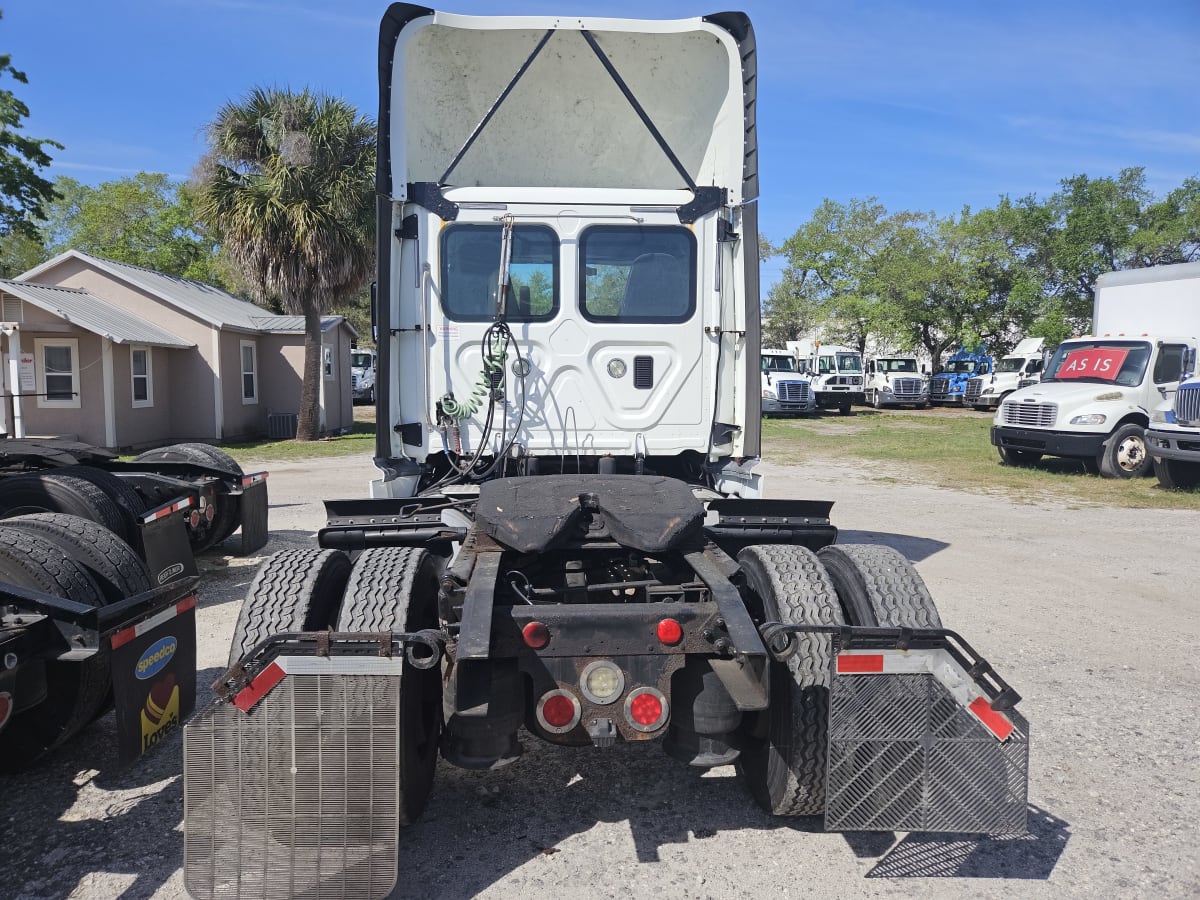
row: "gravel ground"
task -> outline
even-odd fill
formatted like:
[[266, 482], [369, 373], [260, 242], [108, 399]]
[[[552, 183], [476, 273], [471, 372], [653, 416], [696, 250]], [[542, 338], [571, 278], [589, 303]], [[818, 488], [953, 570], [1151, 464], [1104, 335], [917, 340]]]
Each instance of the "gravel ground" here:
[[[829, 463], [796, 468], [764, 466], [772, 496], [833, 499], [843, 541], [891, 543], [917, 563], [948, 625], [965, 636], [1024, 697], [1021, 709], [1032, 726], [1030, 834], [1009, 840], [962, 840], [903, 834], [826, 834], [816, 819], [775, 820], [757, 811], [727, 767], [699, 776], [667, 758], [656, 745], [597, 750], [559, 750], [527, 738], [523, 760], [495, 773], [466, 772], [441, 764], [433, 804], [423, 820], [403, 833], [397, 897], [728, 897], [732, 896], [925, 897], [1200, 897], [1196, 844], [1200, 799], [1200, 731], [1194, 699], [1200, 684], [1193, 653], [1200, 641], [1194, 513], [1018, 504], [1006, 499], [909, 484], [883, 466], [868, 471]], [[117, 766], [111, 715], [31, 772], [0, 780], [0, 843], [6, 860], [0, 895], [20, 897], [182, 897], [180, 741], [177, 736], [126, 771]], [[374, 470], [366, 459], [277, 464], [270, 479], [272, 539], [267, 551], [310, 544], [324, 518], [318, 497], [362, 496]], [[260, 559], [207, 556], [198, 619], [201, 684], [211, 683], [225, 659], [240, 599]]]

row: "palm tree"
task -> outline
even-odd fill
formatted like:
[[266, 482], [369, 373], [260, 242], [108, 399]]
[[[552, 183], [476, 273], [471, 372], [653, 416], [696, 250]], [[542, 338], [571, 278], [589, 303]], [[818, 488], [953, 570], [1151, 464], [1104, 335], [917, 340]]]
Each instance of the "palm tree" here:
[[305, 318], [305, 354], [296, 440], [315, 440], [319, 435], [319, 391], [321, 375], [321, 317], [364, 288], [374, 270], [374, 190], [376, 127], [344, 100], [304, 90], [298, 93], [276, 88], [255, 88], [242, 101], [225, 104], [207, 130], [209, 151], [196, 172], [197, 214], [218, 236], [226, 252], [244, 274], [256, 301], [278, 298], [288, 312]]

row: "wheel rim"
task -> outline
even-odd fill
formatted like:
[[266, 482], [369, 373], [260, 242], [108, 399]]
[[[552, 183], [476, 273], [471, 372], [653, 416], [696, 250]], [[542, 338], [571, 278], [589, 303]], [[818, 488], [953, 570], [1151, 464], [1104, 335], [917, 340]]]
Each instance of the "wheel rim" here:
[[1146, 459], [1146, 452], [1144, 442], [1136, 436], [1131, 435], [1120, 442], [1117, 448], [1116, 457], [1117, 464], [1123, 471], [1132, 473], [1137, 471], [1145, 465]]

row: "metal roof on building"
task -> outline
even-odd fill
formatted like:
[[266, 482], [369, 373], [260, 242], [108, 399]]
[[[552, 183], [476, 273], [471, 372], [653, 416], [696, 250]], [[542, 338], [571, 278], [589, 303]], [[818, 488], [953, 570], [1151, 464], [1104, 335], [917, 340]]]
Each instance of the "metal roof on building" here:
[[[103, 258], [72, 249], [20, 275], [21, 282], [28, 282], [67, 259], [73, 258], [81, 260], [101, 271], [144, 290], [166, 303], [218, 328], [230, 328], [251, 332], [304, 333], [304, 321], [302, 316], [281, 316], [211, 285], [145, 268]], [[357, 332], [343, 316], [327, 316], [322, 318], [324, 331], [343, 321], [357, 337]]]
[[[305, 318], [301, 316], [291, 316], [275, 315], [266, 317], [261, 317], [253, 319], [261, 330], [277, 333], [305, 333]], [[345, 319], [341, 316], [335, 315], [321, 317], [322, 331], [329, 331]]]
[[194, 344], [106, 302], [85, 290], [0, 279], [0, 293], [10, 294], [79, 327], [120, 344], [139, 344], [172, 348], [192, 348]]

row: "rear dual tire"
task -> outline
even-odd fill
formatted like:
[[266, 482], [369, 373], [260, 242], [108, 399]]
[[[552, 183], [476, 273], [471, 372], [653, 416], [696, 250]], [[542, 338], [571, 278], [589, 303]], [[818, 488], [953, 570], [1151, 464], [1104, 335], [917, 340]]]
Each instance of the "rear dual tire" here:
[[[229, 656], [231, 668], [263, 640], [280, 633], [333, 629], [344, 632], [409, 632], [438, 627], [437, 595], [442, 558], [416, 548], [375, 548], [362, 551], [352, 566], [346, 554], [338, 550], [293, 549], [276, 553], [259, 567], [241, 608]], [[398, 780], [401, 825], [413, 824], [422, 814], [431, 793], [442, 728], [441, 668], [418, 669], [405, 660], [400, 676], [400, 749]]]
[[[746, 581], [747, 602], [756, 620], [791, 624], [939, 628], [942, 621], [923, 582], [908, 560], [890, 547], [868, 545], [829, 546], [815, 554], [800, 546], [771, 545], [746, 547], [737, 557]], [[758, 803], [770, 814], [784, 816], [817, 815], [824, 811], [828, 744], [828, 716], [832, 639], [827, 635], [797, 634], [797, 651], [784, 663], [770, 662], [770, 706], [758, 721], [758, 731], [745, 736], [737, 767], [738, 774]]]
[[[27, 765], [46, 751], [60, 745], [76, 734], [103, 710], [110, 690], [110, 653], [102, 647], [96, 653], [81, 662], [47, 661], [45, 670], [47, 695], [39, 704], [16, 715], [0, 733], [0, 770], [16, 769]], [[0, 581], [50, 594], [94, 607], [104, 605], [106, 597], [84, 565], [74, 560], [56, 543], [44, 539], [26, 527], [6, 524], [0, 527]]]
[[[216, 447], [205, 443], [189, 442], [176, 444], [147, 451], [135, 457], [134, 462], [185, 462], [223, 470], [240, 479], [245, 472], [231, 455]], [[225, 493], [219, 493], [214, 496], [214, 518], [205, 531], [194, 531], [189, 528], [189, 540], [195, 553], [203, 552], [221, 543], [238, 528], [238, 497]]]

